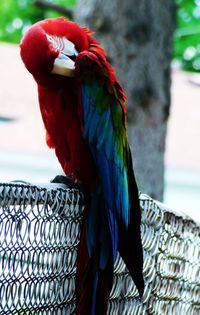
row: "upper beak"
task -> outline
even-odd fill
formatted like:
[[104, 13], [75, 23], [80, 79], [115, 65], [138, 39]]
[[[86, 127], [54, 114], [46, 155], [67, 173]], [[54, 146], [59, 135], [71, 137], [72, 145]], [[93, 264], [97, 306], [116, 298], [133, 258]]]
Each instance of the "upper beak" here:
[[61, 75], [70, 77], [74, 77], [75, 69], [75, 64], [73, 60], [65, 54], [64, 55], [61, 51], [56, 59], [55, 59], [52, 71], [52, 73]]

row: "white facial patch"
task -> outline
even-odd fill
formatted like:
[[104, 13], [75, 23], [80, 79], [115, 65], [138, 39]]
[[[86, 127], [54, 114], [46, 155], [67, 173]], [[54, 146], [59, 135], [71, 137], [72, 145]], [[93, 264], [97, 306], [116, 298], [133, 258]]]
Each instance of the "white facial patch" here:
[[78, 54], [77, 50], [76, 49], [74, 44], [70, 41], [67, 38], [63, 37], [54, 36], [46, 34], [46, 36], [49, 42], [53, 47], [56, 50], [58, 50], [65, 55], [70, 56], [77, 56]]

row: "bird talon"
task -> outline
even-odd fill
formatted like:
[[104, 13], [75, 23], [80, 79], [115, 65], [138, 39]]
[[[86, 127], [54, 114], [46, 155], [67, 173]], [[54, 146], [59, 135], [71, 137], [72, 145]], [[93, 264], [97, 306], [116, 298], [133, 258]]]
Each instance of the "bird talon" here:
[[67, 187], [73, 189], [73, 188], [80, 189], [81, 189], [81, 182], [74, 178], [73, 176], [69, 175], [63, 176], [65, 175], [57, 175], [52, 181], [51, 179], [51, 183], [55, 183], [62, 184], [66, 185]]

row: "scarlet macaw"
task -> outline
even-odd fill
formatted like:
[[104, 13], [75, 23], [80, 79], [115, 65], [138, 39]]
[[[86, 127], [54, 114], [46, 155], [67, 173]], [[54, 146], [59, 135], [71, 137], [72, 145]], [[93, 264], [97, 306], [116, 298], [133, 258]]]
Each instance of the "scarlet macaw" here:
[[76, 283], [77, 303], [76, 314], [89, 315], [106, 314], [108, 301], [113, 279], [113, 269], [117, 253], [119, 251], [141, 296], [144, 289], [143, 272], [143, 258], [140, 229], [141, 217], [138, 195], [138, 190], [133, 171], [131, 154], [127, 139], [126, 110], [125, 104], [126, 98], [111, 66], [107, 61], [105, 52], [94, 38], [89, 30], [63, 18], [44, 20], [33, 25], [26, 33], [20, 45], [22, 59], [26, 67], [37, 82], [40, 108], [46, 131], [46, 140], [49, 147], [54, 148], [57, 157], [65, 173], [72, 175], [74, 179], [81, 181], [87, 193], [85, 216], [81, 232], [77, 263], [77, 279]]

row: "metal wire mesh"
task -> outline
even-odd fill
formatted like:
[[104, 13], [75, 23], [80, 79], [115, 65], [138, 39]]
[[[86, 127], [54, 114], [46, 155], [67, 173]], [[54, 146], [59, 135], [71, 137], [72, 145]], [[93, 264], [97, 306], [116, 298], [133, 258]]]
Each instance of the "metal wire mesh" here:
[[[51, 184], [47, 186], [38, 186], [26, 184], [2, 183], [0, 189], [0, 314], [59, 314], [73, 314], [75, 307], [75, 286], [76, 258], [80, 227], [84, 202], [82, 194], [75, 189], [67, 189], [61, 185]], [[109, 304], [108, 314], [113, 315], [144, 315], [156, 314], [161, 315], [200, 315], [200, 226], [189, 218], [165, 209], [163, 205], [155, 202], [150, 197], [141, 194], [140, 199], [142, 211], [142, 236], [144, 251], [144, 260], [145, 290], [143, 298], [139, 299], [136, 289], [128, 273], [122, 260], [118, 257], [115, 267], [114, 281]]]

